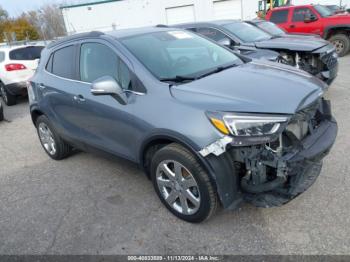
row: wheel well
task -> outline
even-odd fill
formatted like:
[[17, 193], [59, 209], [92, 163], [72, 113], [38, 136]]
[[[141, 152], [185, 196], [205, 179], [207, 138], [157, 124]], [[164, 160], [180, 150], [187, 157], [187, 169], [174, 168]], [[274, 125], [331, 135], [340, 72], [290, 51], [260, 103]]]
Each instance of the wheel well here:
[[144, 170], [148, 177], [150, 177], [150, 167], [152, 159], [155, 153], [159, 150], [165, 146], [169, 145], [169, 144], [177, 142], [177, 141], [171, 139], [165, 138], [161, 138], [163, 139], [159, 139], [153, 140], [147, 144], [144, 148], [142, 155], [142, 166]]
[[34, 125], [36, 124], [36, 120], [37, 120], [39, 116], [43, 115], [43, 113], [39, 110], [33, 110], [31, 113], [31, 115], [32, 121]]
[[337, 34], [344, 34], [350, 36], [350, 28], [348, 27], [341, 27], [337, 28], [329, 29], [329, 32], [328, 30], [326, 38], [328, 39], [333, 36]]

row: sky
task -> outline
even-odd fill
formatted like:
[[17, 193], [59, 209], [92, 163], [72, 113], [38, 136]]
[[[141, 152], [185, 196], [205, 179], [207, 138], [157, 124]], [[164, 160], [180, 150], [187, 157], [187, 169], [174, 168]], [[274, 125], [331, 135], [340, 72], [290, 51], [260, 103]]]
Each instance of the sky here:
[[91, 0], [0, 0], [0, 6], [6, 10], [7, 10], [9, 14], [11, 17], [15, 17], [19, 15], [23, 12], [25, 11], [34, 10], [39, 8], [43, 5], [52, 3], [63, 4], [72, 4], [84, 2], [91, 2]]

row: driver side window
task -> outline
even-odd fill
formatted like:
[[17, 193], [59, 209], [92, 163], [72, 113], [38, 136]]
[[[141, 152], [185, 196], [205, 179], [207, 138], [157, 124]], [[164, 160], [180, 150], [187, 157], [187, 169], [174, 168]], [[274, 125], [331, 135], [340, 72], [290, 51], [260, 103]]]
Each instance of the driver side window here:
[[97, 79], [104, 76], [110, 76], [114, 78], [120, 85], [124, 89], [131, 89], [131, 77], [130, 72], [126, 64], [122, 61], [119, 58], [113, 50], [107, 46], [103, 44], [97, 43], [85, 43], [81, 45], [80, 58], [80, 80], [86, 82], [91, 83]]

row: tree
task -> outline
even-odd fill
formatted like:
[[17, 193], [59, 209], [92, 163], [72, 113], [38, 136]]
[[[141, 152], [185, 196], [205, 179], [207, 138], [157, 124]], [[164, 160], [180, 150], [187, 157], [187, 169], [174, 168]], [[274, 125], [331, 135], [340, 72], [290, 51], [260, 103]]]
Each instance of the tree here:
[[30, 23], [34, 26], [41, 35], [41, 38], [46, 39], [53, 39], [53, 38], [66, 35], [66, 33], [63, 16], [58, 6], [54, 4], [45, 4], [41, 9], [34, 11], [26, 12], [25, 16]]

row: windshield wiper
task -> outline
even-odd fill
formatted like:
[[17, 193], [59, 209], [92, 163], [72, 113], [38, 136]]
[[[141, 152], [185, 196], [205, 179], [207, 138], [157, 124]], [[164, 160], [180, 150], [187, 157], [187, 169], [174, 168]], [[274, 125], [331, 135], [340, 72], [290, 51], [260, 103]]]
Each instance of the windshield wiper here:
[[181, 83], [191, 81], [197, 80], [196, 79], [195, 77], [191, 77], [178, 75], [177, 76], [169, 78], [161, 78], [160, 81], [163, 82], [168, 82]]
[[213, 74], [218, 73], [227, 69], [238, 66], [238, 64], [229, 64], [231, 65], [221, 66], [220, 66], [212, 70], [201, 75], [196, 78], [197, 79], [203, 78]]

